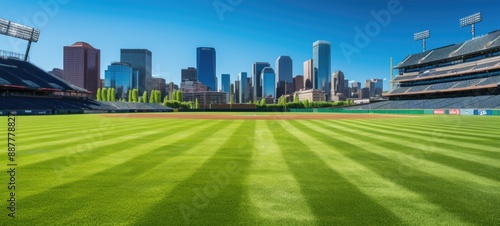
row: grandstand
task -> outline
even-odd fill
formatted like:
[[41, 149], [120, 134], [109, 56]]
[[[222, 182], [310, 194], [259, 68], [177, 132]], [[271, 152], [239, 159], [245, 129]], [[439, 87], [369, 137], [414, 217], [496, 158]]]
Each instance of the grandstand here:
[[95, 101], [90, 98], [94, 95], [84, 89], [73, 85], [57, 77], [50, 74], [30, 63], [13, 57], [0, 57], [0, 114], [6, 115], [7, 112], [15, 110], [20, 114], [58, 114], [96, 112], [164, 112], [173, 111], [173, 109], [157, 104], [106, 102]]
[[500, 108], [500, 29], [483, 36], [458, 44], [450, 45], [420, 53], [409, 55], [394, 68], [399, 70], [399, 75], [390, 82], [394, 84], [394, 89], [385, 95], [390, 101], [379, 102], [368, 105], [353, 107], [359, 109], [452, 109], [480, 108], [487, 109]]

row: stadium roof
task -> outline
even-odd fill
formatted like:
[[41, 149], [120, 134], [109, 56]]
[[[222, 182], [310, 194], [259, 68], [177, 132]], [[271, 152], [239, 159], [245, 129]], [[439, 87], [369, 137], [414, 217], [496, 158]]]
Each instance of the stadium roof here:
[[498, 47], [500, 47], [500, 30], [499, 30], [488, 33], [489, 34], [461, 43], [442, 47], [424, 52], [422, 53], [412, 54], [407, 57], [400, 63], [395, 68], [402, 68], [444, 60], [450, 58], [459, 58], [463, 56], [471, 54]]

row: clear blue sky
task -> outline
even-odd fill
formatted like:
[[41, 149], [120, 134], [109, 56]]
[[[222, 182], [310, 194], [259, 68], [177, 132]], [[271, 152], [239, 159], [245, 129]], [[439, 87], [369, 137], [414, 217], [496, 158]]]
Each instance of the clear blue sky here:
[[[179, 83], [181, 69], [196, 65], [196, 47], [204, 46], [217, 48], [217, 74], [229, 73], [233, 82], [240, 71], [251, 72], [253, 62], [260, 61], [270, 62], [273, 67], [278, 56], [287, 54], [293, 58], [295, 75], [303, 73], [302, 63], [312, 57], [312, 43], [318, 39], [332, 41], [332, 70], [342, 70], [348, 79], [364, 82], [368, 78], [389, 78], [389, 58], [393, 57], [396, 65], [409, 54], [421, 51], [420, 43], [413, 41], [413, 33], [430, 28], [432, 37], [428, 41], [428, 49], [465, 41], [471, 38], [469, 28], [459, 28], [459, 18], [481, 11], [483, 15], [483, 22], [477, 25], [477, 35], [500, 29], [500, 0], [340, 0], [336, 1], [324, 0], [194, 0], [172, 1], [106, 0], [2, 0], [0, 18], [34, 26], [42, 30], [40, 41], [32, 46], [31, 61], [45, 70], [50, 70], [55, 67], [62, 68], [63, 60], [63, 47], [78, 41], [84, 41], [101, 50], [101, 78], [108, 64], [120, 60], [119, 48], [147, 48], [153, 52], [153, 74]], [[388, 11], [388, 2], [399, 2], [398, 12], [391, 17], [386, 26], [381, 26], [370, 12]], [[0, 49], [24, 53], [26, 42], [0, 36]], [[365, 32], [366, 25], [379, 24], [379, 31], [373, 25], [368, 43], [355, 44], [356, 27]], [[357, 47], [356, 52], [348, 57], [343, 52], [341, 45]], [[226, 12], [221, 14], [214, 8], [214, 3]], [[44, 2], [53, 3], [48, 7], [44, 6]]]

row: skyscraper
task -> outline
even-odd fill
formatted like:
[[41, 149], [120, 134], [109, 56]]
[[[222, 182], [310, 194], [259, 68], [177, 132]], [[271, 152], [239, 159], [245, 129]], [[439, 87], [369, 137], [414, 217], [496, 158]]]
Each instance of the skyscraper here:
[[337, 71], [333, 74], [332, 81], [332, 96], [334, 96], [340, 94], [344, 94], [345, 86], [345, 80], [344, 73], [341, 71]]
[[151, 91], [152, 73], [152, 52], [146, 49], [121, 49], [121, 62], [129, 63], [134, 71], [138, 71], [138, 78], [133, 80], [139, 82], [133, 86], [137, 87], [141, 95], [145, 91]]
[[304, 76], [300, 75], [298, 75], [293, 78], [294, 92], [299, 91], [304, 89]]
[[313, 43], [313, 77], [315, 83], [313, 88], [325, 91], [330, 96], [330, 87], [331, 65], [331, 45], [329, 41], [320, 40]]
[[105, 72], [105, 88], [115, 88], [116, 90], [117, 99], [123, 99], [121, 98], [128, 99], [128, 92], [136, 87], [133, 86], [134, 83], [137, 84], [137, 81], [134, 82], [133, 79], [138, 79], [138, 71], [133, 71], [133, 70], [130, 64], [126, 63], [116, 62], [118, 63], [114, 63], [110, 64]]
[[265, 67], [262, 71], [261, 76], [262, 74], [262, 98], [266, 98], [268, 104], [269, 103], [273, 103], [275, 102], [276, 94], [276, 75], [274, 70], [270, 67]]
[[240, 86], [240, 81], [238, 80], [236, 80], [234, 85], [235, 89], [235, 103], [243, 103], [240, 98], [241, 94], [240, 89], [241, 84]]
[[249, 98], [247, 95], [248, 90], [247, 89], [247, 72], [240, 72], [238, 78], [240, 82], [239, 83], [239, 89], [238, 87], [239, 93], [239, 97], [240, 103], [247, 103]]
[[82, 88], [86, 89], [94, 94], [96, 94], [100, 81], [100, 50], [93, 47], [87, 43], [83, 42], [77, 42], [72, 45], [64, 47], [64, 79], [72, 84]]
[[314, 81], [313, 59], [308, 59], [310, 60], [305, 61], [303, 65], [304, 75], [304, 88], [305, 90], [312, 89], [314, 88], [315, 80]]
[[374, 78], [372, 79], [366, 80], [365, 84], [365, 88], [368, 88], [369, 96], [370, 98], [375, 97], [381, 97], [383, 92], [383, 79], [378, 79]]
[[293, 84], [293, 64], [292, 59], [288, 56], [280, 56], [276, 61], [276, 80], [277, 86], [276, 97], [280, 97], [294, 92], [291, 89], [290, 84]]
[[222, 74], [221, 77], [221, 91], [226, 93], [226, 102], [229, 103], [230, 91], [230, 74]]
[[261, 74], [263, 69], [267, 67], [270, 67], [270, 64], [266, 62], [257, 62], [253, 64], [252, 84], [253, 86], [253, 101], [259, 101], [262, 96], [262, 87]]
[[199, 81], [203, 84], [207, 86], [208, 91], [217, 91], [216, 65], [216, 52], [214, 48], [206, 47], [198, 47], [197, 50], [197, 70], [198, 75], [197, 76]]
[[189, 67], [186, 69], [181, 69], [181, 81], [191, 81], [196, 82], [197, 80], [197, 69], [193, 67]]

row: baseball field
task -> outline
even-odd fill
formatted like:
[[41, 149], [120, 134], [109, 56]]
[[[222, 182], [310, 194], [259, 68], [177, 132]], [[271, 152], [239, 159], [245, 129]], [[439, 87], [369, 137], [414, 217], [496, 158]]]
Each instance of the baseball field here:
[[[9, 217], [8, 201], [2, 201], [0, 225], [282, 225], [500, 225], [500, 117], [358, 115], [289, 113], [169, 113], [164, 114], [31, 116], [16, 116], [16, 158], [15, 219]], [[0, 184], [0, 200], [8, 200], [10, 192], [7, 188], [9, 180], [7, 152], [2, 150]]]

